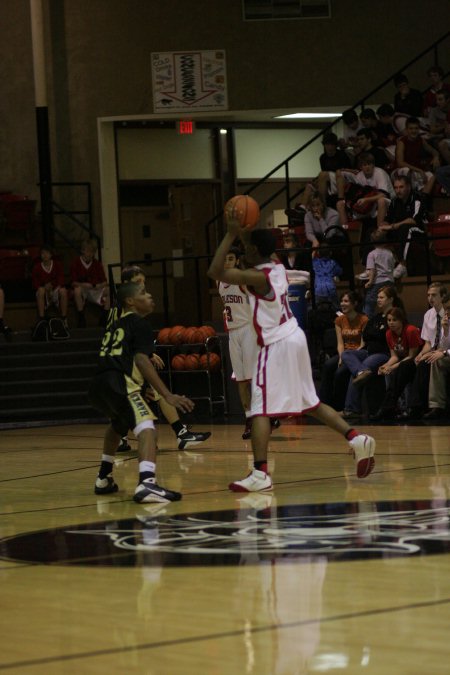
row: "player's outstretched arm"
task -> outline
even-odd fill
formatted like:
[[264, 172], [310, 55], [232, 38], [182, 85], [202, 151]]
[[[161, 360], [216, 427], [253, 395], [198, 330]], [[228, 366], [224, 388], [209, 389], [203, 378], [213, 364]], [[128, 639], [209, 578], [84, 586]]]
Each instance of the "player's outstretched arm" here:
[[135, 357], [135, 362], [137, 367], [146, 381], [153, 386], [158, 393], [172, 405], [173, 405], [183, 412], [191, 412], [194, 408], [194, 402], [185, 396], [181, 396], [171, 393], [161, 379], [147, 355], [138, 353]]

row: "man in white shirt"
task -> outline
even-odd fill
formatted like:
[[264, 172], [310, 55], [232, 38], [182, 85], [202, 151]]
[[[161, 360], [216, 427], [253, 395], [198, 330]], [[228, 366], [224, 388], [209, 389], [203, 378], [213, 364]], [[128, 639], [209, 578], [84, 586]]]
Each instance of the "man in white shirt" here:
[[431, 362], [431, 368], [429, 390], [428, 398], [429, 412], [424, 415], [424, 420], [436, 420], [445, 417], [447, 404], [448, 404], [447, 391], [448, 374], [450, 373], [450, 295], [445, 293], [442, 299], [444, 313], [441, 326], [441, 336], [438, 349], [433, 354], [433, 359]]

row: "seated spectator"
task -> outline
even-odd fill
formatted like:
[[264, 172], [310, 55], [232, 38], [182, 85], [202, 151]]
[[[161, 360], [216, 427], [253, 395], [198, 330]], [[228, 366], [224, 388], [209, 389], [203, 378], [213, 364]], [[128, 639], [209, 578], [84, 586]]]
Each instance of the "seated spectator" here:
[[430, 132], [431, 136], [428, 140], [429, 144], [439, 151], [445, 164], [450, 164], [450, 91], [442, 89], [436, 93], [436, 106], [431, 108], [428, 119], [430, 127]]
[[337, 310], [339, 306], [336, 285], [343, 272], [342, 268], [331, 256], [332, 251], [329, 245], [324, 242], [320, 242], [318, 249], [313, 253], [312, 266], [314, 273], [314, 288], [316, 304], [325, 301], [331, 302], [333, 308]]
[[374, 315], [377, 302], [378, 293], [381, 288], [395, 284], [393, 275], [395, 264], [394, 256], [387, 240], [386, 234], [381, 230], [378, 229], [371, 233], [371, 240], [375, 248], [368, 253], [366, 264], [366, 271], [368, 275], [368, 279], [365, 285], [366, 292], [363, 311], [370, 319]]
[[403, 174], [412, 172], [411, 181], [413, 188], [426, 194], [431, 194], [435, 179], [433, 174], [430, 170], [436, 169], [440, 164], [438, 151], [433, 148], [420, 134], [419, 120], [415, 117], [409, 117], [406, 122], [405, 130], [405, 134], [397, 140], [396, 148], [395, 161], [397, 169], [396, 174]]
[[[355, 174], [343, 171], [338, 171], [336, 176], [338, 196], [337, 209], [342, 227], [346, 225], [349, 219], [359, 219], [363, 217], [376, 218], [379, 227], [384, 221], [390, 199], [395, 196], [392, 184], [388, 174], [383, 169], [376, 167], [373, 155], [369, 153], [362, 153], [359, 158], [359, 164], [360, 170]], [[370, 189], [364, 190], [365, 195], [352, 199], [352, 190], [345, 189], [348, 184]]]
[[89, 302], [101, 307], [103, 311], [100, 321], [101, 325], [105, 324], [110, 305], [109, 287], [108, 286], [103, 266], [95, 257], [97, 249], [95, 242], [91, 240], [83, 242], [81, 249], [81, 255], [76, 258], [72, 263], [70, 273], [74, 296], [74, 300], [78, 316], [78, 327], [86, 327], [86, 321], [84, 313], [85, 303]]
[[395, 148], [398, 135], [393, 125], [394, 113], [394, 109], [389, 103], [384, 103], [379, 106], [377, 110], [378, 123], [376, 128], [377, 136], [377, 146], [384, 148], [388, 158], [392, 163], [395, 158]]
[[424, 95], [423, 98], [423, 116], [428, 117], [431, 109], [437, 105], [436, 100], [437, 91], [444, 90], [450, 93], [450, 84], [443, 82], [444, 72], [440, 66], [436, 65], [430, 67], [427, 72], [431, 85]]
[[3, 289], [0, 284], [0, 333], [4, 335], [5, 339], [9, 340], [11, 336], [11, 328], [4, 323], [4, 319], [3, 317], [4, 313], [5, 297]]
[[53, 249], [48, 245], [43, 245], [40, 250], [40, 260], [35, 263], [32, 270], [32, 285], [36, 295], [38, 318], [40, 320], [44, 319], [47, 311], [50, 306], [54, 305], [58, 310], [66, 328], [67, 324], [68, 293], [65, 284], [65, 276], [63, 266], [61, 262], [53, 258]]
[[409, 323], [403, 310], [395, 307], [387, 312], [388, 329], [386, 333], [386, 339], [390, 352], [390, 357], [387, 362], [380, 366], [378, 370], [378, 375], [389, 376], [386, 393], [380, 408], [376, 414], [370, 416], [370, 420], [377, 421], [395, 419], [397, 412], [398, 399], [405, 389], [407, 385], [413, 381], [416, 369], [415, 358], [421, 348], [422, 342], [418, 328]]
[[449, 328], [450, 318], [450, 294], [444, 294], [441, 299], [443, 304], [444, 312], [441, 324], [441, 335], [439, 343], [439, 348], [434, 351], [429, 361], [431, 365], [428, 400], [429, 412], [422, 417], [426, 420], [436, 420], [446, 416], [446, 410], [448, 407], [447, 386], [448, 378], [450, 371], [450, 332]]
[[377, 134], [376, 130], [378, 121], [375, 112], [372, 108], [364, 108], [360, 114], [359, 117], [362, 127], [363, 128], [368, 129], [371, 133], [372, 142], [375, 147], [377, 143]]
[[343, 129], [343, 137], [339, 139], [339, 144], [340, 148], [346, 151], [351, 161], [353, 161], [353, 149], [356, 144], [356, 133], [362, 127], [355, 109], [347, 109], [342, 113]]
[[425, 312], [422, 325], [421, 336], [423, 343], [422, 349], [415, 357], [416, 370], [413, 378], [409, 400], [409, 408], [402, 417], [406, 419], [417, 419], [423, 416], [428, 407], [428, 398], [431, 363], [439, 356], [443, 349], [442, 340], [443, 336], [442, 325], [445, 314], [445, 310], [443, 306], [443, 298], [447, 296], [447, 290], [442, 284], [435, 282], [428, 287], [427, 298], [430, 309]]
[[323, 196], [318, 192], [313, 192], [309, 204], [309, 209], [306, 214], [304, 223], [305, 225], [305, 235], [307, 240], [313, 248], [317, 248], [320, 242], [324, 239], [324, 235], [328, 228], [338, 226], [339, 224], [339, 217], [337, 211], [327, 206]]
[[442, 191], [448, 195], [446, 196], [450, 196], [450, 166], [442, 166], [437, 168], [435, 176], [437, 181], [441, 187]]
[[420, 117], [423, 113], [423, 100], [421, 92], [418, 90], [410, 87], [408, 78], [404, 73], [399, 73], [393, 79], [393, 83], [397, 90], [397, 92], [394, 97], [394, 107], [395, 113], [400, 113], [406, 116]]
[[365, 153], [370, 153], [374, 158], [375, 166], [384, 169], [389, 164], [389, 160], [384, 150], [384, 149], [373, 146], [373, 140], [374, 134], [370, 129], [362, 128], [357, 133], [357, 144], [355, 150], [355, 156], [357, 163], [360, 156]]
[[346, 396], [343, 414], [344, 419], [361, 415], [361, 397], [363, 389], [370, 379], [377, 375], [379, 367], [388, 361], [390, 351], [386, 340], [387, 322], [387, 313], [395, 306], [403, 307], [401, 301], [398, 297], [394, 286], [387, 286], [379, 289], [377, 297], [377, 313], [371, 317], [364, 328], [362, 335], [363, 346], [359, 349], [355, 350], [344, 351], [342, 355], [342, 361], [351, 373], [352, 378], [349, 383]]
[[283, 245], [286, 253], [279, 253], [278, 258], [287, 270], [303, 270], [308, 271], [310, 267], [310, 262], [309, 255], [303, 250], [293, 250], [295, 249], [299, 249], [299, 243], [296, 236], [294, 234], [288, 233], [283, 239]]
[[339, 411], [343, 409], [350, 376], [350, 372], [342, 361], [342, 355], [345, 350], [356, 350], [362, 346], [362, 334], [369, 318], [358, 311], [359, 297], [352, 290], [342, 294], [340, 301], [340, 307], [342, 314], [335, 319], [335, 325], [337, 344], [337, 354], [325, 361], [322, 369], [319, 396], [321, 402], [326, 403]]
[[390, 202], [385, 220], [379, 228], [386, 232], [389, 241], [397, 244], [398, 248], [397, 252], [398, 264], [394, 271], [394, 278], [398, 279], [407, 274], [406, 261], [410, 242], [414, 232], [425, 233], [425, 219], [426, 213], [424, 205], [418, 194], [412, 190], [410, 175], [397, 175], [394, 179], [394, 185], [395, 197]]

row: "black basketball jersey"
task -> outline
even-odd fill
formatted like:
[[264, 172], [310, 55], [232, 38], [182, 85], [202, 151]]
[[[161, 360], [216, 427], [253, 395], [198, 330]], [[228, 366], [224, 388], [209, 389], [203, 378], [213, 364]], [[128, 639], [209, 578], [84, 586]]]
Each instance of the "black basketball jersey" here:
[[120, 317], [117, 321], [111, 324], [104, 334], [99, 355], [98, 374], [110, 370], [122, 372], [126, 376], [134, 381], [140, 387], [144, 381], [142, 376], [135, 364], [135, 355], [141, 353], [150, 357], [153, 352], [153, 333], [150, 322], [146, 319], [133, 312], [128, 312]]

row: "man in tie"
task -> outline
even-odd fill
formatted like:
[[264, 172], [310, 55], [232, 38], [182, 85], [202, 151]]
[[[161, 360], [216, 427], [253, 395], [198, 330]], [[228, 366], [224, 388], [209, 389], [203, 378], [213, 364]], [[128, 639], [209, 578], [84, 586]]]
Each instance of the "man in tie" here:
[[416, 357], [415, 362], [417, 367], [409, 398], [409, 411], [404, 415], [404, 419], [420, 419], [428, 408], [428, 398], [431, 364], [442, 355], [441, 345], [443, 336], [442, 325], [445, 313], [443, 299], [447, 294], [446, 288], [438, 282], [434, 282], [428, 287], [427, 297], [430, 308], [424, 315], [421, 333], [421, 338], [425, 341], [422, 349]]
[[433, 360], [431, 362], [431, 368], [429, 390], [429, 412], [425, 414], [423, 418], [427, 420], [436, 420], [445, 417], [447, 414], [446, 410], [448, 401], [447, 392], [447, 384], [450, 371], [450, 294], [446, 294], [442, 299], [444, 314], [441, 327], [441, 336], [439, 346], [435, 351]]

